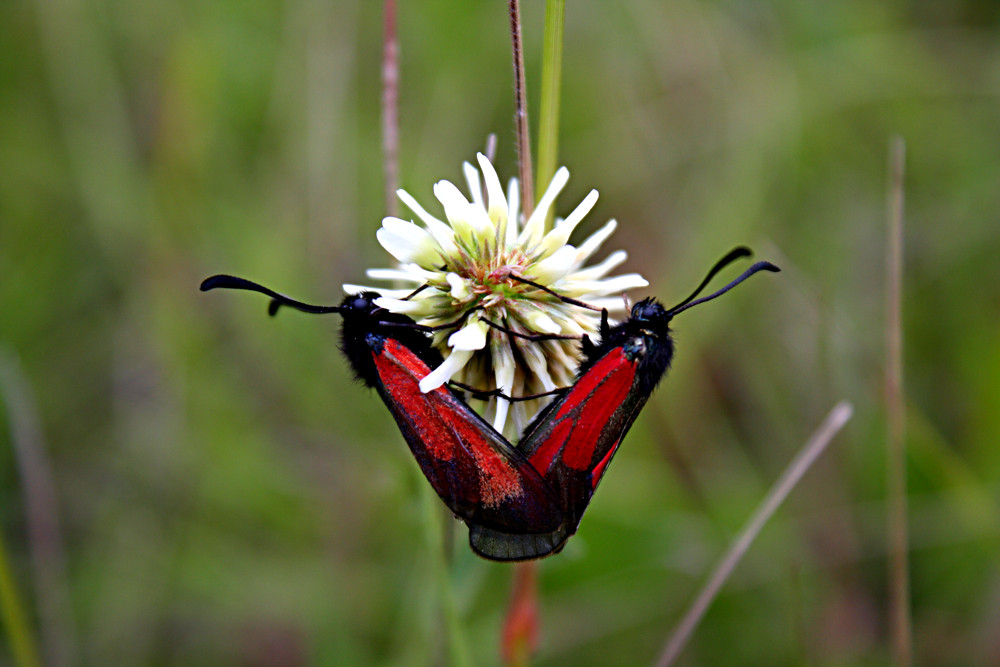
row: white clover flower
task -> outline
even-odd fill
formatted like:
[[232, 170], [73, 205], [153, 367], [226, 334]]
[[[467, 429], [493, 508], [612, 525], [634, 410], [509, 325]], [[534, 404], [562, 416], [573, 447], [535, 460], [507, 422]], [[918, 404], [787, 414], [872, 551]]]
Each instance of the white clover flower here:
[[[432, 327], [465, 318], [457, 330], [436, 332], [434, 342], [446, 359], [419, 384], [425, 393], [453, 380], [486, 391], [497, 388], [506, 395], [523, 396], [547, 392], [572, 383], [579, 358], [579, 343], [574, 340], [528, 341], [490, 327], [487, 321], [524, 334], [593, 335], [599, 328], [599, 313], [568, 304], [543, 291], [509, 277], [518, 275], [566, 296], [614, 311], [624, 309], [620, 293], [649, 284], [636, 273], [612, 277], [606, 276], [626, 259], [626, 252], [618, 250], [596, 265], [583, 266], [618, 226], [613, 218], [578, 247], [567, 244], [573, 231], [599, 199], [595, 189], [564, 219], [557, 219], [552, 230], [545, 232], [545, 221], [556, 198], [569, 179], [568, 169], [560, 168], [530, 217], [521, 225], [517, 179], [511, 179], [506, 196], [492, 164], [482, 153], [477, 156], [482, 175], [469, 163], [463, 164], [471, 201], [452, 182], [440, 181], [432, 189], [443, 208], [447, 223], [431, 215], [404, 189], [396, 193], [424, 225], [388, 216], [376, 234], [381, 245], [401, 264], [396, 269], [370, 269], [369, 278], [401, 282], [412, 287], [405, 290], [343, 285], [349, 294], [368, 288], [382, 293], [378, 305]], [[499, 432], [520, 433], [544, 400], [509, 403], [502, 399], [490, 399], [484, 411]], [[425, 285], [425, 289], [405, 300], [414, 288]]]

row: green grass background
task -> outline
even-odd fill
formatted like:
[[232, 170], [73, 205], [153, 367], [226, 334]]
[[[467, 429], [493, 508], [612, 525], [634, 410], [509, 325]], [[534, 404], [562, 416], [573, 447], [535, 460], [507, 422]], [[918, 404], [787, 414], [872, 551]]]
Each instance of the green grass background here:
[[[648, 664], [741, 522], [836, 400], [848, 398], [856, 416], [755, 544], [693, 637], [684, 665], [879, 665], [888, 661], [884, 414], [882, 396], [886, 168], [889, 137], [898, 132], [907, 142], [904, 326], [915, 649], [921, 665], [997, 664], [1000, 659], [1000, 7], [995, 2], [575, 1], [567, 3], [560, 158], [573, 175], [558, 208], [564, 215], [594, 186], [602, 192], [578, 239], [614, 216], [622, 224], [607, 248], [625, 248], [654, 293], [670, 303], [684, 297], [721, 253], [742, 242], [784, 268], [676, 321], [676, 365], [629, 435], [575, 537], [562, 554], [541, 563], [541, 665]], [[337, 321], [288, 313], [269, 321], [262, 297], [196, 291], [199, 280], [218, 271], [244, 275], [306, 300], [338, 302], [341, 282], [361, 282], [365, 267], [389, 265], [374, 236], [384, 212], [379, 120], [381, 4], [377, 2], [13, 0], [0, 4], [0, 337], [6, 358], [19, 360], [38, 414], [57, 495], [69, 624], [54, 636], [72, 665], [436, 665], [448, 662], [436, 568], [440, 538], [428, 533], [425, 482], [377, 396], [353, 384], [334, 344]], [[401, 2], [401, 184], [434, 212], [430, 185], [441, 177], [461, 182], [461, 168], [495, 131], [501, 177], [514, 175], [511, 66], [505, 2]], [[495, 664], [512, 568], [476, 559], [456, 523], [449, 572], [466, 641], [476, 664]], [[0, 529], [33, 625], [42, 620], [9, 411], [0, 415]], [[537, 112], [543, 4], [523, 6], [531, 112]], [[0, 664], [13, 659], [3, 637]]]

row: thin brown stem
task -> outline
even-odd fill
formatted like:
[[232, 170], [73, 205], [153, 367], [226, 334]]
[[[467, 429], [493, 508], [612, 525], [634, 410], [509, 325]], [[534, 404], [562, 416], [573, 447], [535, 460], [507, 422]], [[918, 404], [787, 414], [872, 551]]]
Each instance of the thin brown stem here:
[[388, 215], [394, 216], [398, 215], [399, 207], [396, 191], [399, 183], [398, 170], [399, 132], [398, 97], [399, 73], [398, 44], [396, 25], [396, 0], [384, 0], [384, 36], [382, 70], [382, 125], [386, 210]]
[[850, 403], [843, 401], [835, 406], [774, 484], [730, 546], [724, 557], [720, 561], [682, 619], [676, 626], [656, 663], [657, 667], [665, 667], [674, 663], [721, 588], [766, 523], [839, 431], [851, 417], [853, 409]]
[[9, 420], [13, 449], [19, 471], [24, 502], [26, 523], [37, 602], [38, 616], [45, 665], [68, 665], [76, 663], [76, 655], [65, 554], [59, 522], [56, 486], [46, 448], [34, 395], [16, 356], [4, 349], [0, 349], [0, 387]]
[[529, 218], [534, 208], [533, 175], [531, 156], [529, 124], [527, 105], [519, 0], [509, 0], [509, 8], [514, 70], [515, 102], [515, 117], [522, 209], [524, 219]]
[[[537, 565], [532, 562], [518, 564], [515, 569], [514, 588], [510, 607], [504, 628], [502, 645], [505, 663], [509, 665], [526, 665], [538, 642], [537, 595]], [[531, 216], [535, 205], [533, 182], [533, 175], [523, 53], [519, 0], [509, 0], [509, 6], [514, 72], [515, 100], [515, 124], [516, 128], [522, 215], [527, 219]]]
[[891, 630], [894, 663], [900, 667], [909, 667], [912, 663], [912, 632], [910, 610], [909, 580], [905, 432], [905, 407], [903, 398], [902, 337], [901, 308], [902, 290], [904, 188], [905, 144], [901, 137], [896, 137], [891, 141], [889, 160], [889, 185], [887, 201], [886, 290], [885, 330], [886, 334], [885, 405], [887, 416], [887, 468], [890, 626]]

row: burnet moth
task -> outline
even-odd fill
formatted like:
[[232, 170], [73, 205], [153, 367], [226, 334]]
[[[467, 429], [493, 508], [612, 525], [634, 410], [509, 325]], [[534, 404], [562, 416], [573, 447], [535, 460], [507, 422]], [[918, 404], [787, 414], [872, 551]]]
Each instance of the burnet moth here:
[[470, 525], [470, 545], [476, 553], [493, 560], [512, 561], [543, 557], [558, 552], [575, 532], [595, 490], [624, 437], [669, 367], [675, 350], [669, 326], [674, 316], [694, 306], [716, 298], [759, 271], [778, 272], [779, 268], [768, 262], [758, 262], [723, 288], [705, 297], [697, 298], [714, 276], [734, 260], [752, 254], [740, 246], [718, 261], [695, 291], [685, 300], [669, 309], [649, 297], [633, 305], [629, 318], [613, 327], [608, 326], [606, 310], [602, 312], [601, 338], [597, 344], [584, 337], [582, 348], [583, 357], [575, 383], [543, 410], [528, 426], [517, 447], [547, 482], [563, 513], [563, 524], [554, 532], [542, 533], [526, 530], [507, 532], [483, 525]]
[[[467, 523], [506, 533], [548, 533], [558, 531], [565, 521], [553, 492], [525, 457], [446, 385], [423, 394], [417, 384], [443, 360], [426, 335], [432, 328], [419, 325], [406, 315], [393, 313], [374, 304], [378, 294], [370, 291], [347, 296], [339, 306], [317, 306], [299, 302], [253, 282], [232, 276], [217, 275], [203, 281], [201, 291], [219, 288], [240, 289], [264, 293], [272, 298], [268, 311], [273, 315], [282, 305], [313, 314], [338, 313], [343, 317], [341, 348], [357, 378], [367, 386], [375, 388], [393, 416], [426, 478], [449, 509]], [[454, 327], [457, 323], [436, 328]]]
[[[602, 311], [600, 342], [595, 344], [585, 337], [582, 342], [583, 359], [575, 382], [531, 422], [516, 448], [446, 386], [423, 394], [417, 384], [442, 360], [425, 334], [429, 329], [374, 305], [374, 291], [346, 297], [340, 306], [315, 306], [298, 302], [252, 282], [230, 276], [215, 276], [202, 282], [202, 291], [222, 287], [262, 292], [271, 297], [271, 315], [283, 304], [310, 313], [338, 312], [344, 317], [341, 347], [358, 378], [379, 393], [395, 419], [425, 476], [450, 510], [469, 525], [471, 548], [482, 557], [503, 562], [539, 558], [557, 553], [574, 534], [600, 480], [627, 431], [668, 368], [674, 352], [668, 324], [676, 314], [725, 293], [758, 271], [779, 271], [773, 264], [759, 261], [726, 286], [707, 297], [696, 298], [719, 271], [733, 261], [751, 254], [746, 248], [736, 248], [718, 262], [690, 297], [668, 310], [651, 298], [636, 303], [627, 319], [611, 328], [606, 311]], [[589, 306], [559, 295], [520, 276], [511, 277], [585, 308]], [[483, 397], [497, 392], [472, 392]]]

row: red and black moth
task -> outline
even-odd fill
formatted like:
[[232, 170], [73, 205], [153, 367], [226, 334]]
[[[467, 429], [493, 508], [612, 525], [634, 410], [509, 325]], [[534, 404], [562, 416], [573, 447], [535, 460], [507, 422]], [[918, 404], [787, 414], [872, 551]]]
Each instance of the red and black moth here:
[[543, 410], [528, 427], [519, 442], [518, 448], [541, 475], [557, 498], [564, 520], [558, 530], [546, 533], [528, 531], [506, 532], [483, 525], [470, 525], [470, 545], [476, 553], [493, 560], [512, 561], [543, 557], [559, 551], [576, 531], [584, 513], [613, 456], [644, 405], [669, 368], [675, 350], [669, 324], [675, 315], [694, 306], [716, 298], [759, 271], [779, 272], [779, 268], [768, 262], [757, 262], [723, 288], [705, 297], [697, 298], [714, 276], [734, 260], [751, 255], [749, 249], [738, 247], [720, 259], [695, 291], [684, 301], [668, 309], [650, 297], [633, 305], [629, 318], [613, 327], [608, 326], [607, 311], [602, 312], [601, 339], [595, 344], [585, 337], [582, 346], [583, 357], [575, 383]]
[[547, 556], [560, 551], [579, 526], [580, 520], [621, 441], [670, 365], [674, 351], [669, 325], [675, 314], [721, 295], [759, 271], [779, 271], [772, 263], [758, 262], [725, 287], [708, 296], [695, 299], [719, 271], [733, 261], [751, 253], [738, 247], [719, 261], [689, 298], [668, 310], [651, 298], [636, 303], [627, 319], [611, 328], [603, 311], [600, 342], [582, 341], [583, 358], [576, 381], [535, 418], [515, 447], [446, 386], [423, 394], [417, 384], [442, 360], [425, 333], [431, 329], [374, 305], [374, 291], [346, 297], [340, 306], [315, 306], [298, 302], [252, 282], [230, 276], [215, 276], [204, 281], [200, 289], [233, 288], [262, 292], [272, 298], [270, 313], [283, 304], [310, 313], [338, 312], [344, 317], [341, 348], [359, 380], [378, 391], [394, 418], [424, 474], [446, 505], [470, 527], [470, 548], [485, 558], [501, 561], [519, 561]]
[[423, 394], [418, 382], [443, 361], [425, 333], [433, 329], [419, 325], [406, 315], [396, 314], [375, 305], [376, 292], [366, 292], [347, 296], [339, 306], [316, 306], [296, 301], [249, 280], [220, 274], [202, 282], [202, 292], [220, 287], [262, 292], [273, 298], [268, 311], [273, 315], [281, 305], [312, 314], [339, 313], [343, 318], [340, 346], [358, 380], [377, 390], [399, 427], [425, 477], [452, 512], [467, 523], [506, 533], [547, 533], [558, 531], [565, 521], [552, 490], [522, 454], [446, 385]]

